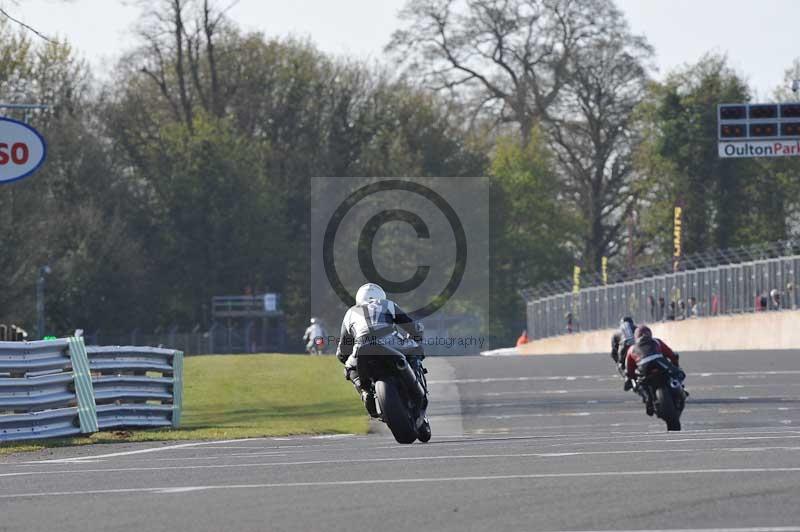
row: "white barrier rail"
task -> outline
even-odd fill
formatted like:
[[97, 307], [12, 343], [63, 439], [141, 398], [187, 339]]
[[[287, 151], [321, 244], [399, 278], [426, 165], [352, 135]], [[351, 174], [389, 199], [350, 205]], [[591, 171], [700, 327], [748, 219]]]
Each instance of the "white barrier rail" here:
[[83, 338], [75, 338], [29, 342], [0, 342], [0, 442], [88, 434], [99, 430], [122, 427], [178, 427], [182, 406], [183, 352], [161, 348], [122, 346], [84, 346]]

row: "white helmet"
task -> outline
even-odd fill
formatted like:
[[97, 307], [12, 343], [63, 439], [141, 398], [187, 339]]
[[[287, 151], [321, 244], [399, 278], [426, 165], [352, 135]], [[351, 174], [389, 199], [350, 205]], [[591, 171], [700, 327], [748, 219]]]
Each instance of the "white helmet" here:
[[314, 317], [313, 316], [310, 320], [310, 324], [312, 325], [317, 323], [317, 319]]
[[385, 300], [386, 296], [385, 292], [379, 285], [372, 283], [368, 283], [361, 286], [356, 293], [355, 300], [357, 305], [361, 305], [365, 304], [370, 300]]

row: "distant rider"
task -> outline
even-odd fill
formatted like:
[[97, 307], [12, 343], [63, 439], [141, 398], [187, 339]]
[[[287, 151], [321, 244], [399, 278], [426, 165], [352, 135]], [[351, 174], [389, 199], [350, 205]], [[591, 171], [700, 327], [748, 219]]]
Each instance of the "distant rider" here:
[[356, 304], [347, 311], [343, 319], [338, 347], [336, 353], [337, 357], [345, 366], [345, 377], [352, 382], [371, 416], [377, 417], [374, 395], [362, 387], [357, 368], [357, 358], [359, 351], [366, 348], [379, 346], [383, 349], [392, 350], [393, 338], [395, 327], [399, 327], [419, 341], [421, 328], [417, 327], [413, 320], [392, 301], [387, 299], [385, 292], [378, 284], [368, 283], [358, 289], [355, 299]]
[[[637, 376], [637, 368], [644, 371], [648, 364], [652, 363], [655, 359], [663, 357], [675, 366], [679, 368], [679, 357], [664, 341], [653, 337], [651, 329], [645, 325], [640, 325], [635, 331], [633, 345], [628, 349], [625, 361], [626, 378], [624, 390], [627, 391], [633, 388], [633, 384]], [[647, 403], [647, 415], [652, 415], [654, 405]]]
[[306, 351], [314, 355], [316, 347], [321, 352], [324, 345], [325, 331], [317, 318], [311, 317], [309, 325], [305, 331], [303, 338], [303, 340], [306, 344]]
[[627, 351], [634, 342], [634, 333], [636, 326], [632, 318], [627, 316], [620, 320], [620, 329], [612, 335], [611, 344], [611, 357], [618, 366], [622, 374], [624, 370]]

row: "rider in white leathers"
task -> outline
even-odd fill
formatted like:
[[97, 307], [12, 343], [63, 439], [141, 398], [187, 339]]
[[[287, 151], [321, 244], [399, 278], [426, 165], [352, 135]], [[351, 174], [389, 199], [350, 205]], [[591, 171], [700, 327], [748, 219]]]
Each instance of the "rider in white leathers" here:
[[387, 299], [384, 291], [378, 284], [368, 283], [359, 288], [356, 295], [356, 304], [347, 311], [343, 319], [337, 353], [337, 357], [345, 366], [345, 377], [352, 382], [371, 414], [374, 410], [374, 397], [371, 397], [368, 391], [362, 389], [357, 369], [358, 350], [368, 346], [383, 346], [391, 349], [396, 342], [395, 327], [401, 328], [413, 337], [418, 338], [419, 330], [412, 319], [392, 301]]
[[[310, 324], [305, 331], [303, 338], [303, 340], [306, 344], [306, 351], [313, 354], [316, 340], [321, 337], [324, 342], [325, 332], [317, 318], [312, 317], [310, 320]], [[320, 345], [320, 352], [322, 348]]]

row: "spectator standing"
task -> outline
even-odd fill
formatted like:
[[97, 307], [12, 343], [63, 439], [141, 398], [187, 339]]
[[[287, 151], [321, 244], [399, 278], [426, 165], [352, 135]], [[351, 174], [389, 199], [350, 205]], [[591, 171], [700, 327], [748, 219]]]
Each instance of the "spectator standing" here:
[[757, 294], [755, 298], [755, 311], [758, 312], [767, 310], [768, 300], [766, 292], [762, 292], [761, 294]]
[[689, 313], [688, 317], [695, 318], [699, 316], [699, 305], [695, 297], [690, 297], [688, 300], [688, 313]]
[[781, 310], [781, 294], [777, 289], [773, 288], [770, 292], [770, 308], [773, 310]]

